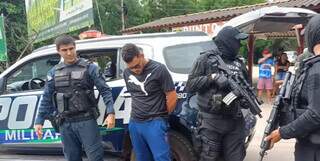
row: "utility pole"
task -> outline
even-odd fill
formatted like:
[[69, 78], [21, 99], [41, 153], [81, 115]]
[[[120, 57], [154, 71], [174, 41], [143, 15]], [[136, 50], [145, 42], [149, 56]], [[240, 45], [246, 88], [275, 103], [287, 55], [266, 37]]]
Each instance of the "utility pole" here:
[[104, 31], [101, 18], [100, 12], [99, 5], [97, 0], [95, 0], [96, 5], [97, 9], [98, 16], [99, 20], [100, 28], [101, 32], [104, 33]]
[[126, 29], [125, 28], [124, 14], [124, 0], [121, 0], [121, 14], [122, 26], [122, 30]]

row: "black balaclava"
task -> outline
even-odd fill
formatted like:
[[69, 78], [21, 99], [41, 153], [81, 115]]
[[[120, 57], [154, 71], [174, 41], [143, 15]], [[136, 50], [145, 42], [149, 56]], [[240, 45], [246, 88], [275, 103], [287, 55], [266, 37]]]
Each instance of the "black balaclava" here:
[[222, 54], [221, 56], [224, 58], [231, 60], [234, 60], [239, 52], [240, 46], [240, 41], [241, 39], [245, 39], [247, 37], [237, 38], [237, 35], [241, 34], [238, 29], [234, 28], [230, 26], [226, 26], [218, 33], [214, 40], [219, 50]]
[[311, 18], [305, 30], [305, 40], [307, 41], [308, 51], [314, 54], [314, 53], [313, 49], [315, 45], [320, 44], [320, 15], [318, 14]]

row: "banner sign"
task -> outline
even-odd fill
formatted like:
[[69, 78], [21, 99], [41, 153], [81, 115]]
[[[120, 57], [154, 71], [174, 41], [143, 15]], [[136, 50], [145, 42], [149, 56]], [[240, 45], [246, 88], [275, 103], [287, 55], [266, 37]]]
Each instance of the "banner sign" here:
[[4, 17], [2, 16], [0, 16], [0, 61], [7, 61], [7, 53], [6, 40], [4, 23]]
[[223, 21], [215, 23], [202, 24], [187, 26], [173, 28], [172, 31], [176, 32], [183, 31], [201, 31], [206, 33], [211, 37], [216, 36], [217, 32], [220, 31], [221, 28], [225, 22]]
[[35, 39], [35, 43], [41, 41], [54, 37], [63, 33], [67, 33], [76, 30], [92, 25], [94, 23], [93, 14], [93, 7], [92, 0], [25, 0], [26, 10], [27, 14], [28, 30], [28, 34], [31, 39]]

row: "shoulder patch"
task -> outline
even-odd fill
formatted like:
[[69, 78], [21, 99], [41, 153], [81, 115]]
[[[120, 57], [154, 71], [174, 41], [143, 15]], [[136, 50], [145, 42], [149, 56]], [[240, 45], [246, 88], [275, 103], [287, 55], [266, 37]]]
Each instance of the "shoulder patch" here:
[[53, 79], [54, 78], [50, 75], [47, 75], [47, 81], [49, 81]]

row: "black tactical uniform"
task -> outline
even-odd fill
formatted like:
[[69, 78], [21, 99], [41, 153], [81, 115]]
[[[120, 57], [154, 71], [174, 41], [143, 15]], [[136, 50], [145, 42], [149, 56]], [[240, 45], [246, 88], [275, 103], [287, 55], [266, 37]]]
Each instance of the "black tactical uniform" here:
[[[226, 80], [227, 78], [221, 74], [216, 63], [215, 57], [212, 55], [215, 53], [219, 53], [224, 61], [232, 72], [232, 73], [240, 75], [247, 79], [247, 71], [245, 66], [241, 60], [237, 58], [240, 46], [240, 40], [247, 38], [247, 35], [240, 33], [237, 29], [230, 27], [224, 27], [218, 34], [214, 41], [218, 48], [211, 49], [214, 51], [206, 52], [200, 55], [195, 62], [187, 83], [187, 87], [190, 92], [197, 92], [198, 105], [200, 110], [198, 118], [200, 123], [197, 135], [201, 137], [202, 149], [200, 156], [201, 161], [217, 161], [220, 155], [228, 161], [242, 161], [245, 156], [245, 122], [241, 112], [241, 104], [239, 100], [234, 101], [229, 105], [222, 103], [222, 100], [230, 91], [228, 84]], [[215, 74], [214, 78], [211, 74]]]
[[[304, 61], [297, 74], [296, 79], [293, 85], [291, 96], [292, 100], [291, 102], [293, 115], [295, 120], [289, 124], [280, 128], [280, 132], [281, 138], [287, 139], [292, 138], [296, 138], [297, 142], [295, 146], [295, 161], [320, 161], [320, 93], [320, 57], [318, 52], [316, 55]], [[320, 14], [311, 19], [306, 29], [305, 35], [307, 40], [308, 48], [311, 53], [315, 54], [313, 50], [314, 46], [320, 43]]]

